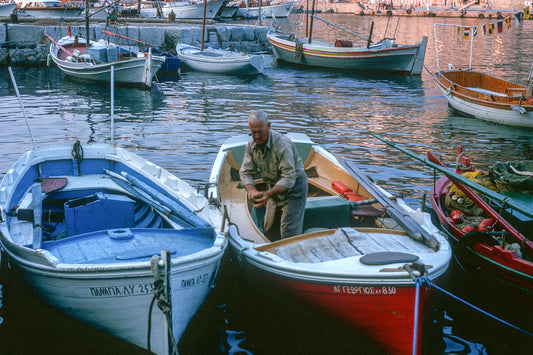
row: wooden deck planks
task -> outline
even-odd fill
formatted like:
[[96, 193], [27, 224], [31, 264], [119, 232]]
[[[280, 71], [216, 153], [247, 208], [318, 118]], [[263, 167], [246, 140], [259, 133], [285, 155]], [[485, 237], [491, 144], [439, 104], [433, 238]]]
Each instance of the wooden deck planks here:
[[364, 233], [351, 228], [343, 228], [337, 230], [332, 234], [316, 238], [299, 241], [286, 245], [275, 248], [276, 254], [286, 261], [308, 263], [317, 263], [332, 260], [336, 260], [359, 255], [363, 255], [377, 252], [396, 251], [394, 252], [424, 253], [432, 250], [420, 244], [403, 234], [387, 234], [386, 232]]

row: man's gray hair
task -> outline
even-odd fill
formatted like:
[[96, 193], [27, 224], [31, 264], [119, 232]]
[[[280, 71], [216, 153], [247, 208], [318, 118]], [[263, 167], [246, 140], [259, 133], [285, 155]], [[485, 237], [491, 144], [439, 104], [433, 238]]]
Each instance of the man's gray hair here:
[[257, 111], [253, 111], [249, 114], [248, 121], [255, 120], [259, 120], [263, 122], [266, 126], [269, 122], [268, 115], [262, 110], [255, 110]]

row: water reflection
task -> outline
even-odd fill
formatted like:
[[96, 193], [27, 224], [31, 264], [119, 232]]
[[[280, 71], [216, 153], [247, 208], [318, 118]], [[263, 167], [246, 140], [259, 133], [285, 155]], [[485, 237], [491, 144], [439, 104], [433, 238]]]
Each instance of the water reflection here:
[[[430, 191], [434, 172], [417, 161], [373, 138], [367, 132], [374, 132], [422, 156], [430, 149], [447, 163], [454, 164], [457, 145], [465, 146], [477, 167], [485, 169], [496, 161], [533, 159], [533, 134], [525, 129], [502, 126], [458, 115], [450, 109], [434, 83], [429, 71], [436, 71], [436, 57], [434, 49], [433, 24], [437, 22], [472, 24], [487, 23], [487, 19], [402, 18], [396, 30], [393, 19], [387, 27], [387, 18], [334, 14], [334, 22], [362, 35], [369, 32], [371, 21], [375, 22], [375, 39], [393, 33], [400, 44], [418, 42], [424, 34], [429, 37], [425, 63], [428, 70], [419, 77], [370, 76], [332, 70], [313, 70], [277, 65], [267, 70], [263, 76], [241, 77], [211, 75], [195, 72], [184, 72], [180, 78], [162, 78], [150, 91], [120, 88], [115, 91], [115, 142], [168, 169], [195, 186], [205, 184], [220, 144], [227, 138], [248, 131], [246, 118], [249, 111], [262, 108], [271, 115], [273, 128], [283, 132], [302, 132], [340, 157], [355, 161], [375, 180], [393, 193], [407, 196], [411, 206], [420, 207], [422, 195]], [[56, 68], [13, 68], [38, 146], [81, 141], [110, 143], [110, 90], [105, 87], [82, 84], [69, 80]], [[497, 36], [476, 38], [474, 56], [475, 68], [513, 80], [526, 78], [530, 64], [529, 48], [533, 46], [533, 21], [525, 21], [522, 25]], [[234, 346], [258, 353], [264, 348], [261, 337], [268, 325], [246, 318], [255, 312], [254, 305], [242, 308], [239, 298], [228, 300], [228, 292], [214, 299], [209, 311], [225, 303], [225, 315], [214, 326], [208, 338], [204, 330], [212, 320], [212, 313], [191, 332], [200, 333], [209, 350], [219, 346], [221, 328], [226, 330]], [[32, 145], [15, 93], [6, 70], [0, 70], [0, 147], [0, 177]], [[439, 44], [441, 66], [451, 62], [468, 65], [464, 41], [457, 41], [454, 28]], [[452, 353], [464, 342], [473, 349], [499, 345], [468, 334], [445, 339]], [[314, 334], [305, 338], [305, 350], [316, 350], [321, 331], [307, 330], [300, 335]], [[318, 21], [314, 31], [317, 37], [327, 40], [326, 25]], [[24, 305], [10, 303], [15, 309], [7, 320], [11, 325]], [[293, 348], [283, 348], [284, 337], [274, 339], [274, 353]], [[12, 334], [26, 326], [23, 319]], [[285, 25], [299, 21], [295, 15]], [[474, 327], [483, 328], [484, 321], [480, 320]], [[304, 31], [304, 25], [289, 31]], [[256, 343], [250, 340], [250, 334], [256, 334]], [[327, 334], [341, 342], [338, 334]], [[465, 323], [451, 323], [456, 329]], [[59, 349], [64, 345], [63, 340], [57, 340]]]

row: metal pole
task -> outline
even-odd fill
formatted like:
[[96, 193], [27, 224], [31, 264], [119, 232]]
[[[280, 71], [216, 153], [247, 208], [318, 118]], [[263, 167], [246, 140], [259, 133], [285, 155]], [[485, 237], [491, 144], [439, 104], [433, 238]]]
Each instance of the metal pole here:
[[13, 84], [15, 89], [16, 94], [19, 100], [20, 106], [21, 106], [24, 118], [31, 137], [34, 149], [34, 150], [38, 149], [29, 123], [21, 97], [12, 71], [11, 67], [7, 67]]
[[110, 80], [111, 90], [111, 137], [111, 144], [113, 147], [114, 143], [114, 94], [114, 65], [112, 65], [111, 68], [111, 76]]

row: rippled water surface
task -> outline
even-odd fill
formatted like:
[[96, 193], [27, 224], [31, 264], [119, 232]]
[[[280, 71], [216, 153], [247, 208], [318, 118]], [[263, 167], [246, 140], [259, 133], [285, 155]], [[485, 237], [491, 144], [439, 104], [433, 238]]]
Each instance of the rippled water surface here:
[[[394, 193], [405, 195], [412, 206], [421, 206], [423, 194], [431, 190], [433, 171], [401, 152], [385, 145], [367, 133], [372, 131], [422, 156], [428, 150], [439, 154], [444, 161], [452, 164], [458, 144], [464, 146], [477, 166], [485, 168], [497, 161], [533, 159], [533, 130], [497, 125], [458, 115], [450, 109], [429, 74], [437, 69], [434, 30], [434, 22], [473, 25], [491, 22], [477, 19], [402, 18], [394, 18], [331, 14], [322, 14], [325, 18], [364, 36], [370, 32], [371, 21], [375, 21], [373, 38], [396, 37], [399, 44], [417, 43], [424, 34], [429, 38], [424, 71], [421, 77], [373, 76], [335, 71], [304, 69], [276, 64], [259, 77], [241, 77], [201, 74], [197, 72], [183, 72], [179, 78], [163, 78], [149, 91], [121, 88], [115, 90], [113, 141], [166, 168], [194, 186], [205, 185], [219, 147], [226, 138], [247, 132], [246, 118], [249, 111], [263, 108], [270, 116], [273, 128], [282, 132], [302, 132], [338, 156], [357, 162], [374, 180]], [[195, 318], [181, 344], [183, 353], [377, 353], [376, 349], [324, 319], [293, 310], [273, 310], [261, 303], [261, 299], [250, 300], [231, 268], [227, 268], [199, 315]], [[56, 68], [12, 68], [37, 146], [68, 143], [110, 142], [110, 90], [106, 87], [81, 84], [68, 79]], [[16, 283], [3, 267], [0, 282], [0, 344], [9, 353], [137, 352], [126, 344], [67, 319], [44, 307]], [[503, 333], [500, 327], [460, 307], [459, 313], [453, 303], [445, 302], [445, 317], [434, 338], [436, 352], [475, 354], [499, 353], [531, 339]], [[472, 63], [475, 69], [525, 84], [531, 65], [530, 51], [533, 45], [533, 21], [526, 21], [520, 26], [494, 36], [475, 37]], [[6, 68], [0, 69], [0, 177], [32, 144], [17, 97]], [[437, 32], [440, 68], [452, 63], [456, 68], [468, 66], [469, 43], [458, 37], [454, 27], [439, 26]], [[321, 39], [350, 38], [345, 34], [318, 21], [312, 32]], [[305, 24], [299, 14], [281, 22], [281, 28], [288, 32], [303, 33]]]

